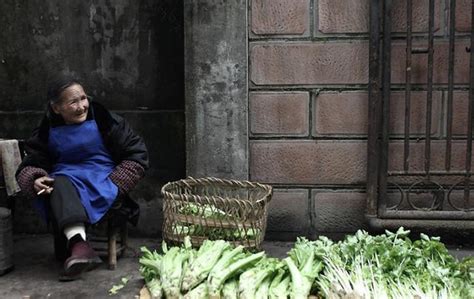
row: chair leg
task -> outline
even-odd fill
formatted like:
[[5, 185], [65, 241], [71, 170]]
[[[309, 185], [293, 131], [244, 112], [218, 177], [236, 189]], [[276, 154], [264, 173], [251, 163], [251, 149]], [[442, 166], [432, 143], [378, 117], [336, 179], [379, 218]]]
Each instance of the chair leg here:
[[110, 270], [115, 270], [117, 263], [117, 233], [115, 229], [111, 228], [109, 228], [108, 233], [108, 266]]
[[128, 231], [127, 224], [124, 225], [120, 227], [120, 239], [121, 249], [119, 255], [122, 257], [128, 245]]

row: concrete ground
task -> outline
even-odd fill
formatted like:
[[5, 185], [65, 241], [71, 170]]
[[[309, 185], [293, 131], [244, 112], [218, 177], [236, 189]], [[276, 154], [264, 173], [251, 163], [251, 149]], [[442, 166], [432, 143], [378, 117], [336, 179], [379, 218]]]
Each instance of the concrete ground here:
[[[58, 282], [58, 273], [62, 266], [54, 257], [52, 244], [53, 240], [50, 235], [14, 235], [14, 269], [0, 277], [0, 299], [13, 298], [32, 299], [43, 298], [137, 298], [144, 283], [138, 271], [138, 264], [139, 248], [144, 245], [151, 249], [161, 247], [161, 240], [139, 238], [129, 238], [130, 247], [123, 257], [119, 259], [116, 270], [108, 270], [105, 263], [95, 270], [85, 273], [80, 280], [69, 282]], [[266, 242], [262, 245], [264, 250], [273, 256], [283, 257], [293, 244], [286, 242]], [[115, 285], [119, 285], [124, 277], [129, 279], [124, 288], [118, 291], [117, 295], [109, 295], [108, 291]]]
[[[14, 270], [0, 277], [0, 298], [29, 298], [33, 299], [42, 298], [139, 298], [139, 293], [144, 283], [138, 271], [138, 264], [139, 248], [144, 245], [151, 249], [160, 247], [161, 241], [156, 239], [130, 238], [130, 248], [118, 262], [116, 270], [108, 270], [105, 263], [97, 269], [84, 274], [82, 278], [76, 281], [68, 282], [59, 282], [57, 278], [61, 265], [54, 259], [51, 235], [14, 235]], [[293, 244], [289, 242], [264, 242], [262, 247], [269, 255], [277, 257], [284, 257]], [[450, 250], [456, 257], [474, 256], [474, 250], [463, 248], [454, 248]], [[121, 279], [125, 277], [129, 279], [124, 288], [118, 291], [117, 295], [109, 295], [108, 292], [113, 286], [121, 283]]]

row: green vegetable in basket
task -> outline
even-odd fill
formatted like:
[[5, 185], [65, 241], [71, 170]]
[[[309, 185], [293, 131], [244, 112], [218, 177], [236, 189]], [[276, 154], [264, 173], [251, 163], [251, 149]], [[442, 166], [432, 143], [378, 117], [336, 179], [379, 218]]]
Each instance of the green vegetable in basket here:
[[209, 273], [214, 266], [222, 255], [224, 251], [230, 249], [230, 243], [220, 240], [215, 241], [205, 240], [197, 252], [197, 254], [193, 261], [189, 264], [183, 276], [182, 285], [182, 290], [185, 291], [189, 290], [193, 288], [202, 282], [205, 281]]
[[188, 226], [179, 224], [175, 224], [173, 227], [173, 233], [179, 235], [199, 236], [203, 236], [208, 238], [212, 240], [242, 240], [240, 239], [252, 240], [256, 239], [260, 235], [260, 230], [252, 228], [248, 229], [238, 228], [229, 228], [207, 227], [202, 226], [193, 224]]
[[220, 295], [221, 289], [225, 281], [230, 278], [237, 273], [242, 272], [246, 269], [260, 260], [265, 254], [264, 252], [261, 252], [253, 254], [247, 254], [243, 252], [243, 246], [238, 246], [231, 251], [226, 251], [215, 265], [209, 274], [208, 279], [209, 295], [213, 297], [217, 297]]
[[194, 228], [194, 226], [187, 226], [178, 224], [174, 224], [172, 228], [172, 232], [173, 234], [182, 235], [195, 235]]
[[215, 206], [208, 204], [185, 203], [179, 210], [180, 213], [187, 215], [201, 216], [201, 217], [213, 219], [222, 219], [230, 215]]
[[258, 229], [251, 228], [249, 229], [235, 229], [233, 233], [233, 236], [236, 238], [254, 239], [258, 236], [260, 232]]

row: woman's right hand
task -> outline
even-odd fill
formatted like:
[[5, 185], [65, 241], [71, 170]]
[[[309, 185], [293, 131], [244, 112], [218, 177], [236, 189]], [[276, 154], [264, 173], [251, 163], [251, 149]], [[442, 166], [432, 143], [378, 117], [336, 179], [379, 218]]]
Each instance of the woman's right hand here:
[[44, 176], [39, 178], [34, 181], [34, 187], [35, 191], [38, 195], [43, 194], [50, 194], [53, 190], [54, 179], [50, 177], [46, 176]]

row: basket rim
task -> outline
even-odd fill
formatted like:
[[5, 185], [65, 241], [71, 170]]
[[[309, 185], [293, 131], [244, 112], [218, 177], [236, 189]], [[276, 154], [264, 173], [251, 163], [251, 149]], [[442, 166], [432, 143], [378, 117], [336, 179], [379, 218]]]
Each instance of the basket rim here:
[[235, 186], [243, 188], [248, 188], [248, 187], [264, 189], [265, 193], [261, 198], [257, 199], [254, 203], [268, 202], [271, 200], [271, 196], [273, 192], [273, 188], [269, 185], [256, 182], [252, 182], [247, 180], [223, 179], [214, 177], [209, 177], [195, 178], [188, 176], [187, 178], [179, 180], [166, 183], [162, 188], [161, 192], [164, 197], [173, 198], [177, 196], [181, 197], [198, 199], [201, 198], [218, 198], [222, 200], [227, 199], [220, 196], [207, 196], [188, 194], [179, 194], [168, 191], [169, 188], [176, 185], [180, 187], [185, 186], [190, 188], [197, 185], [203, 185], [220, 184], [228, 186]]

